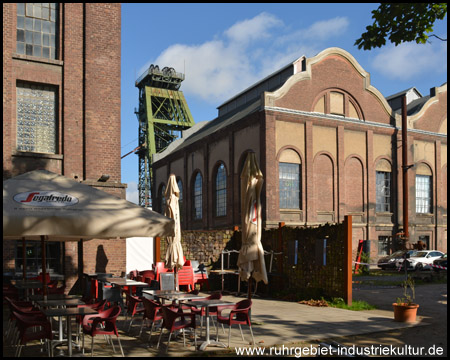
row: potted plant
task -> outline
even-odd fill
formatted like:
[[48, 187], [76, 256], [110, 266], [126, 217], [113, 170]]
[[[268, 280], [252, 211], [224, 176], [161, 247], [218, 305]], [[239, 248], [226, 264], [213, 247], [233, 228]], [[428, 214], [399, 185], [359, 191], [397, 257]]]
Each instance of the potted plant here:
[[[401, 322], [415, 322], [416, 320], [417, 310], [419, 306], [413, 302], [415, 298], [415, 292], [414, 281], [409, 275], [407, 279], [403, 283], [404, 293], [404, 297], [400, 298], [397, 298], [397, 302], [393, 303], [394, 311], [394, 320]], [[410, 293], [408, 290], [409, 287]]]

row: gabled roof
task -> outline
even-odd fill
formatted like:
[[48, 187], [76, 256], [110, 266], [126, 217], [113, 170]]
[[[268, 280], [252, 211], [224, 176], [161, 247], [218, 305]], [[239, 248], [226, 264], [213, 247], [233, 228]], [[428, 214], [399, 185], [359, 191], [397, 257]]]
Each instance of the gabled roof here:
[[391, 100], [395, 98], [401, 97], [403, 96], [412, 90], [414, 90], [420, 97], [424, 97], [423, 96], [415, 87], [412, 87], [405, 90], [399, 92], [395, 94], [391, 95], [387, 97], [386, 98], [387, 101]]

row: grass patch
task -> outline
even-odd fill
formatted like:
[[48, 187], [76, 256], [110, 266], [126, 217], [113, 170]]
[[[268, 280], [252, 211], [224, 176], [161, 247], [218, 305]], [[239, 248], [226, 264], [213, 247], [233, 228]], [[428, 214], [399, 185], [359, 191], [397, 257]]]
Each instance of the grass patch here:
[[329, 307], [341, 308], [343, 309], [355, 311], [370, 310], [376, 309], [376, 306], [370, 304], [365, 301], [362, 301], [358, 300], [352, 301], [352, 305], [348, 306], [342, 298], [333, 298], [332, 300], [328, 302]]

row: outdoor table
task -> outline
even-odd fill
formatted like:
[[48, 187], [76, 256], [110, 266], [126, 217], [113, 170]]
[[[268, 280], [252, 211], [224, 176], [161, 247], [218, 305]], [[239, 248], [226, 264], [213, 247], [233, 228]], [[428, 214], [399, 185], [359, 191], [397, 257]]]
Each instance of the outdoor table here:
[[171, 294], [170, 293], [166, 294], [152, 295], [155, 297], [163, 300], [163, 304], [164, 304], [164, 300], [168, 300], [173, 302], [174, 304], [177, 300], [180, 301], [187, 301], [197, 299], [205, 299], [205, 296], [186, 293], [180, 293], [182, 294], [177, 293], [173, 293]]
[[[48, 294], [47, 296], [47, 300], [53, 300], [72, 299], [79, 298], [79, 296], [77, 295], [57, 294]], [[29, 298], [30, 301], [35, 302], [40, 300], [44, 300], [44, 295], [40, 294], [36, 294], [38, 295], [30, 295]]]
[[183, 301], [181, 303], [182, 305], [193, 306], [197, 308], [200, 307], [205, 307], [206, 327], [206, 339], [200, 346], [200, 350], [203, 351], [205, 350], [207, 346], [211, 345], [220, 346], [225, 348], [228, 346], [224, 344], [215, 340], [210, 340], [209, 316], [209, 308], [212, 307], [231, 305], [235, 305], [236, 303], [228, 301], [219, 300], [213, 299], [215, 300]]
[[74, 298], [64, 298], [62, 299], [50, 299], [44, 300], [46, 299], [40, 300], [35, 301], [38, 305], [38, 306], [47, 308], [48, 307], [68, 307], [86, 304], [80, 299]]
[[[85, 303], [79, 299], [69, 298], [70, 299], [65, 298], [61, 298], [63, 299], [49, 299], [45, 300], [45, 299], [35, 301], [38, 306], [45, 309], [52, 307], [62, 308], [71, 307], [76, 307], [77, 305], [81, 305]], [[62, 317], [59, 317], [59, 336], [58, 343], [63, 343], [64, 341], [63, 336], [63, 332]]]
[[[69, 307], [65, 308], [60, 308], [46, 309], [42, 311], [48, 317], [57, 317], [61, 318], [65, 316], [67, 318], [66, 323], [67, 321], [67, 328], [69, 356], [72, 357], [72, 345], [71, 318], [72, 316], [81, 315], [97, 314], [99, 312], [88, 307]], [[59, 339], [60, 341], [64, 341], [62, 337], [62, 332], [60, 330]], [[61, 325], [59, 329], [61, 330]], [[62, 324], [62, 322], [59, 323]]]
[[29, 300], [29, 296], [28, 293], [29, 289], [32, 289], [32, 293], [34, 296], [34, 289], [41, 288], [43, 288], [43, 283], [37, 280], [16, 280], [15, 285], [14, 285], [17, 289], [21, 290], [25, 290], [25, 295], [27, 300]]
[[148, 287], [151, 285], [149, 284], [144, 282], [140, 282], [133, 280], [121, 278], [106, 278], [104, 281], [120, 287], [127, 286], [129, 287], [130, 295], [132, 295], [132, 286], [139, 287]]

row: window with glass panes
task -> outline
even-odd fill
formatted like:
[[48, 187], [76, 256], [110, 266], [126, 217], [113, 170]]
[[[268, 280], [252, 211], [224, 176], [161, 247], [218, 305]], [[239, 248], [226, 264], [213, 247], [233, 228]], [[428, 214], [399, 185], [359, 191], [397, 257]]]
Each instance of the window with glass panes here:
[[194, 194], [193, 198], [194, 212], [194, 220], [197, 220], [202, 219], [202, 175], [199, 173], [197, 173], [194, 184]]
[[300, 209], [301, 200], [300, 193], [301, 186], [300, 181], [300, 165], [292, 163], [283, 163], [279, 162], [279, 203], [281, 209]]
[[376, 171], [376, 212], [391, 212], [391, 173], [382, 171]]
[[388, 255], [389, 251], [389, 236], [378, 236], [378, 255]]
[[416, 184], [415, 182], [416, 190], [416, 213], [432, 213], [432, 187], [431, 176], [425, 175], [416, 175]]
[[179, 190], [179, 205], [180, 221], [183, 221], [183, 188], [181, 179], [180, 178], [177, 182], [177, 183]]
[[17, 36], [16, 53], [21, 54], [50, 59], [56, 59], [58, 4], [56, 3], [17, 3]]
[[164, 214], [166, 205], [166, 201], [165, 194], [166, 187], [167, 186], [163, 185], [162, 186], [160, 189], [160, 199], [161, 213]]
[[56, 106], [56, 92], [53, 87], [37, 85], [25, 83], [18, 83], [16, 88], [17, 120], [17, 150], [44, 153], [57, 153], [57, 146], [56, 141], [57, 137]]
[[224, 165], [225, 164], [221, 164], [217, 170], [216, 181], [216, 216], [226, 216], [226, 195], [227, 197], [226, 190], [227, 185], [226, 176], [226, 171]]
[[[28, 273], [39, 273], [42, 267], [41, 242], [35, 241], [26, 241], [25, 244], [26, 269]], [[47, 272], [53, 272], [61, 274], [63, 270], [61, 254], [62, 254], [62, 243], [58, 242], [46, 242], [46, 264]], [[23, 241], [21, 240], [16, 241], [15, 268], [16, 272], [22, 272], [24, 263], [23, 254]]]

